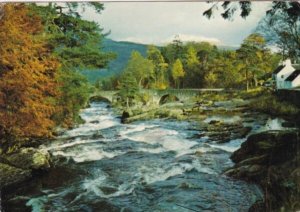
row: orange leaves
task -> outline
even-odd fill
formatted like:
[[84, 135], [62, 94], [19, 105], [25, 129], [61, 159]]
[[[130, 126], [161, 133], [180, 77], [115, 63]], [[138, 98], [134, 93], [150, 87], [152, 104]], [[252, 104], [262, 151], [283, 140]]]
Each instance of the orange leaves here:
[[58, 61], [50, 55], [50, 51], [47, 49], [45, 41], [42, 40], [42, 36], [38, 36], [42, 31], [42, 25], [40, 19], [33, 14], [29, 15], [29, 11], [24, 4], [6, 4], [4, 7], [4, 15], [0, 20], [0, 128], [4, 128], [6, 132], [9, 132], [21, 137], [32, 137], [49, 136], [55, 123], [50, 119], [57, 110], [55, 103], [56, 102], [50, 99], [58, 96], [56, 75], [56, 71], [59, 67]]

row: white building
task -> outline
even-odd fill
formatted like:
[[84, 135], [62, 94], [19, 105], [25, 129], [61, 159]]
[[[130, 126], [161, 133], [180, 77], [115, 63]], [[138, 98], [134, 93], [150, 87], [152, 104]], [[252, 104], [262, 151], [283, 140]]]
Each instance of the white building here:
[[285, 80], [285, 85], [286, 83], [285, 87], [289, 89], [291, 88], [300, 87], [300, 69], [295, 71]]
[[288, 59], [285, 61], [274, 71], [272, 76], [273, 80], [275, 80], [276, 89], [289, 89], [294, 88], [300, 86], [300, 71], [298, 70], [296, 70], [296, 65], [294, 65], [290, 62], [292, 61]]

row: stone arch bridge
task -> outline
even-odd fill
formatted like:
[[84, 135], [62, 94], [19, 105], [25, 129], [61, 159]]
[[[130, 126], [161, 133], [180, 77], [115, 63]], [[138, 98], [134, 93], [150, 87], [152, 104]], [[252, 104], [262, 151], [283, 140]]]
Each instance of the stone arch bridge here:
[[[143, 93], [145, 93], [149, 94], [152, 98], [152, 102], [158, 104], [160, 100], [163, 96], [168, 94], [176, 96], [180, 101], [185, 101], [189, 99], [202, 93], [215, 92], [221, 92], [225, 90], [220, 88], [221, 89], [168, 89], [164, 90], [144, 89], [140, 91]], [[118, 92], [117, 90], [112, 90], [114, 91], [100, 91], [94, 92], [91, 96], [91, 98], [96, 96], [101, 97], [109, 101], [109, 102], [113, 102], [114, 100], [115, 94], [119, 93]]]

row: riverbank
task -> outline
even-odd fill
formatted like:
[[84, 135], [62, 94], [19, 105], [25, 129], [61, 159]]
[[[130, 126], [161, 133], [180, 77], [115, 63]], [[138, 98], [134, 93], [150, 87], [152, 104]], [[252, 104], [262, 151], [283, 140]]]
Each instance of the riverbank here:
[[[298, 157], [299, 147], [299, 137], [300, 111], [298, 107], [277, 97], [270, 91], [265, 91], [255, 90], [251, 92], [243, 92], [231, 94], [226, 93], [220, 94], [205, 94], [186, 102], [181, 102], [177, 99], [173, 97], [171, 101], [150, 109], [128, 109], [123, 112], [122, 117], [124, 123], [130, 123], [134, 121], [161, 118], [205, 122], [209, 125], [201, 125], [209, 132], [203, 133], [198, 137], [203, 137], [207, 136], [212, 141], [216, 143], [225, 143], [235, 139], [249, 137], [235, 153], [230, 157], [236, 165], [224, 173], [227, 175], [234, 178], [256, 183], [261, 187], [264, 193], [264, 200], [256, 203], [248, 210], [253, 211], [295, 211], [300, 209], [299, 201], [300, 191], [299, 182], [300, 172], [298, 166], [300, 158]], [[222, 121], [214, 120], [207, 122], [207, 117], [212, 116], [216, 116], [228, 115], [241, 117], [245, 120], [245, 113], [258, 113], [265, 114], [270, 117], [279, 117], [283, 119], [282, 126], [287, 128], [283, 131], [272, 131], [268, 131], [256, 134], [249, 134], [253, 128], [234, 123], [229, 124]]]
[[[78, 211], [85, 210], [96, 211], [100, 208], [104, 211], [168, 211], [182, 212], [186, 207], [197, 211], [206, 210], [222, 212], [224, 208], [245, 211], [257, 200], [262, 199], [262, 193], [254, 184], [228, 178], [222, 173], [233, 165], [229, 157], [232, 152], [237, 149], [244, 139], [235, 139], [222, 144], [222, 137], [238, 126], [242, 126], [238, 117], [220, 117], [210, 116], [203, 122], [169, 119], [156, 119], [145, 121], [136, 121], [129, 124], [122, 124], [117, 116], [106, 103], [92, 103], [90, 108], [84, 109], [81, 114], [86, 123], [67, 131], [55, 140], [39, 148], [50, 152], [54, 165], [48, 172], [32, 181], [28, 182], [25, 187], [20, 187], [12, 191], [11, 198], [5, 200], [4, 208], [8, 211], [15, 211], [19, 208], [23, 208], [40, 211], [47, 210], [55, 211], [60, 210]], [[258, 124], [260, 129], [264, 129], [265, 119], [260, 123], [253, 119], [248, 119], [250, 125]], [[225, 129], [222, 131], [212, 131], [215, 127]], [[219, 137], [219, 143], [214, 141]]]
[[[266, 164], [258, 171], [260, 180], [252, 180], [251, 173], [255, 173], [256, 161], [254, 160], [252, 169], [243, 165], [247, 159], [253, 156], [251, 152], [245, 152], [240, 160], [232, 159], [237, 165], [231, 164], [230, 156], [248, 137], [247, 144], [251, 136], [260, 133], [266, 133], [270, 130], [278, 130], [282, 133], [294, 127], [290, 122], [265, 114], [250, 109], [249, 105], [255, 97], [242, 98], [237, 94], [206, 94], [208, 95], [193, 98], [188, 101], [180, 102], [175, 98], [160, 105], [152, 105], [133, 107], [124, 112], [124, 108], [111, 106], [105, 103], [91, 104], [91, 107], [83, 110], [82, 117], [86, 123], [65, 132], [51, 143], [47, 143], [37, 149], [45, 153], [44, 165], [36, 166], [33, 155], [41, 155], [33, 150], [20, 150], [16, 156], [14, 152], [5, 160], [8, 164], [8, 159], [19, 158], [23, 154], [31, 155], [25, 164], [33, 164], [16, 171], [14, 170], [5, 173], [17, 173], [23, 183], [15, 184], [24, 189], [13, 190], [13, 186], [8, 185], [11, 194], [4, 199], [12, 210], [23, 204], [36, 208], [39, 204], [55, 209], [56, 201], [65, 206], [79, 210], [80, 204], [97, 208], [103, 205], [107, 205], [107, 210], [117, 210], [122, 207], [137, 210], [147, 196], [149, 202], [162, 201], [156, 208], [160, 209], [165, 207], [166, 211], [175, 206], [168, 201], [174, 201], [183, 206], [189, 201], [188, 207], [215, 210], [226, 207], [237, 207], [239, 200], [246, 211], [256, 200], [263, 202], [260, 194], [252, 183], [260, 185], [264, 193], [265, 189], [263, 181], [269, 168]], [[273, 149], [269, 147], [273, 140], [269, 139], [266, 145], [257, 149], [259, 154], [272, 153]], [[94, 199], [99, 199], [100, 203], [92, 203], [86, 199], [83, 204], [74, 200], [82, 196]], [[284, 170], [289, 174], [283, 176], [290, 180], [290, 173], [297, 173], [292, 166], [286, 165]], [[276, 193], [287, 187], [278, 187], [271, 193], [277, 201]], [[250, 181], [250, 183], [243, 182], [225, 177], [224, 172], [233, 178]], [[240, 170], [250, 171], [249, 178], [244, 178]], [[271, 161], [272, 169], [282, 168], [281, 165], [275, 164]], [[168, 196], [170, 189], [179, 195], [175, 197]], [[215, 185], [225, 191], [221, 194], [217, 194]], [[277, 155], [288, 154], [287, 148], [277, 148], [284, 151]], [[71, 176], [69, 181], [64, 181], [64, 172]], [[124, 124], [120, 124], [120, 118], [116, 114], [123, 115]], [[282, 178], [274, 178], [274, 184], [280, 183]], [[53, 160], [56, 161], [54, 167], [47, 171]], [[125, 198], [129, 198], [132, 204], [124, 204]], [[291, 158], [280, 157], [289, 164]], [[294, 188], [293, 184], [288, 184], [289, 180], [283, 184]], [[73, 204], [66, 206], [65, 198]], [[213, 196], [207, 196], [206, 192], [200, 191], [210, 191]], [[260, 208], [262, 204], [257, 203], [253, 207]], [[149, 209], [149, 205], [145, 202], [144, 209]], [[178, 211], [182, 210], [182, 206], [176, 206]], [[31, 181], [33, 175], [40, 176]], [[182, 202], [184, 195], [189, 198]], [[31, 189], [25, 190], [25, 184]], [[59, 190], [66, 184], [65, 190]], [[59, 200], [52, 198], [59, 195]], [[157, 197], [150, 201], [152, 195]], [[249, 193], [243, 196], [244, 190]], [[258, 149], [263, 147], [264, 153]], [[20, 165], [10, 165], [16, 168]], [[69, 191], [70, 181], [72, 189]], [[256, 139], [258, 143], [263, 140]], [[41, 172], [45, 177], [40, 177]], [[233, 198], [238, 194], [239, 198]], [[249, 198], [253, 194], [255, 198]]]
[[131, 107], [123, 107], [118, 104], [113, 104], [116, 113], [122, 116], [122, 121], [125, 123], [129, 123], [133, 121], [157, 118], [168, 118], [182, 120], [203, 120], [209, 114], [232, 114], [242, 112], [254, 112], [263, 113], [271, 116], [272, 117], [279, 117], [288, 121], [287, 125], [300, 125], [300, 112], [299, 108], [291, 103], [282, 100], [276, 97], [276, 95], [270, 90], [260, 88], [249, 91], [238, 91], [232, 92], [228, 91], [220, 92], [204, 92], [187, 100], [181, 101], [175, 96], [171, 95], [164, 95], [159, 103], [155, 103], [145, 104], [141, 102]]
[[299, 181], [300, 177], [300, 172], [299, 165], [300, 159], [299, 154], [300, 148], [300, 130], [295, 130], [279, 131], [269, 131], [251, 135], [248, 138], [241, 146], [241, 148], [232, 154], [231, 158], [235, 165], [224, 173], [227, 175], [234, 178], [256, 183], [261, 187], [264, 192], [264, 201], [257, 202], [248, 210], [253, 212], [262, 211], [298, 211], [300, 208], [299, 200], [300, 194], [300, 185]]

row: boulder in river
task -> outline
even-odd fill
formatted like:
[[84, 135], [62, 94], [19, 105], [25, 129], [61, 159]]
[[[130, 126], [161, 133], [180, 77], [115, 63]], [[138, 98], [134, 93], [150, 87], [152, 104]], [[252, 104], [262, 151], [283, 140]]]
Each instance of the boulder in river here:
[[16, 184], [27, 180], [31, 178], [31, 170], [26, 169], [26, 170], [18, 168], [15, 167], [4, 163], [0, 163], [0, 189], [5, 188], [3, 187], [11, 186]]
[[248, 137], [247, 141], [242, 144], [240, 149], [234, 152], [231, 159], [236, 163], [234, 167], [226, 171], [225, 174], [232, 177], [249, 181], [254, 182], [260, 185], [265, 193], [265, 201], [262, 203], [258, 203], [252, 206], [250, 211], [296, 211], [300, 210], [300, 204], [299, 200], [300, 192], [300, 185], [299, 181], [300, 177], [300, 169], [299, 167], [300, 157], [299, 153], [300, 149], [300, 133], [296, 131], [269, 131], [251, 135]]
[[225, 123], [221, 121], [213, 120], [211, 121], [210, 121], [208, 126], [204, 128], [205, 133], [201, 136], [207, 136], [209, 137], [208, 141], [210, 141], [218, 143], [224, 143], [237, 139], [245, 138], [252, 129], [251, 127], [246, 127], [241, 123]]
[[179, 98], [174, 95], [170, 94], [165, 94], [167, 95], [162, 96], [159, 102], [159, 105], [162, 105], [168, 103], [174, 102], [178, 102], [179, 100]]
[[50, 166], [50, 156], [48, 152], [46, 151], [33, 148], [23, 148], [18, 151], [19, 152], [14, 153], [4, 156], [4, 157], [9, 163], [10, 164], [16, 167], [23, 169], [48, 169]]

